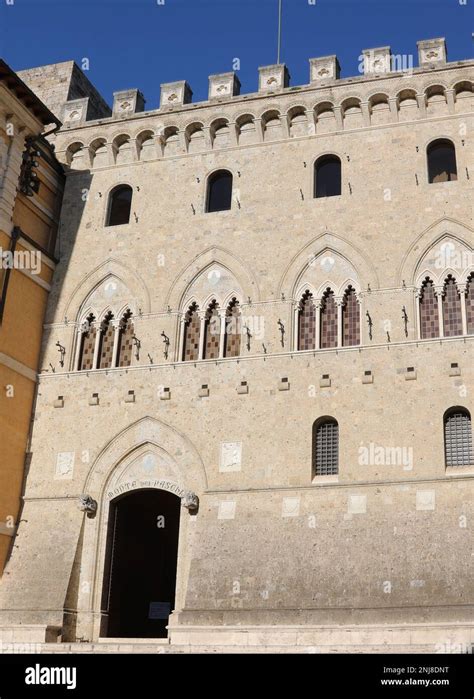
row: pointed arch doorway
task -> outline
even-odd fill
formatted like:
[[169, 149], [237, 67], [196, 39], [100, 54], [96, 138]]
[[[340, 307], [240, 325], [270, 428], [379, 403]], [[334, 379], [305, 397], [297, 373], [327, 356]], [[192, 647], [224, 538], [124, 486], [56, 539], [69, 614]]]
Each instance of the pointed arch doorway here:
[[176, 580], [181, 499], [168, 491], [152, 489], [140, 489], [111, 500], [109, 514], [104, 575], [102, 594], [103, 636], [118, 638], [166, 638], [169, 617], [175, 606]]

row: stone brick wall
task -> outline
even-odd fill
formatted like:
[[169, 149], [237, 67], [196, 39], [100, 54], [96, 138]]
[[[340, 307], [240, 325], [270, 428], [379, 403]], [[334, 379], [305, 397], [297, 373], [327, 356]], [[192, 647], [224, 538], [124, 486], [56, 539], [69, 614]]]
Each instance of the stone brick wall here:
[[[198, 514], [182, 513], [177, 600], [178, 621], [186, 625], [257, 624], [466, 622], [474, 597], [470, 548], [474, 467], [448, 472], [444, 464], [443, 415], [450, 406], [462, 405], [472, 413], [473, 335], [420, 341], [416, 317], [420, 274], [431, 265], [442, 242], [455, 241], [466, 254], [473, 249], [472, 190], [472, 63], [464, 62], [402, 75], [374, 76], [255, 95], [143, 113], [65, 128], [57, 137], [57, 151], [68, 171], [57, 272], [49, 306], [24, 518], [19, 532], [25, 545], [12, 559], [0, 604], [18, 612], [0, 613], [0, 620], [61, 623], [65, 587], [75, 585], [79, 635], [96, 637], [103, 569], [103, 533], [107, 520], [107, 487], [148, 453], [158, 458], [153, 477], [172, 479], [201, 498]], [[306, 283], [322, 289], [332, 274], [343, 291], [348, 280], [356, 284], [361, 306], [361, 346], [297, 352], [294, 312]], [[216, 295], [222, 301], [236, 295], [252, 327], [249, 349], [244, 338], [240, 357], [180, 363], [180, 324], [191, 302], [197, 301], [203, 311]], [[121, 313], [130, 307], [140, 351], [128, 368], [74, 372], [79, 325], [87, 314]], [[339, 422], [339, 475], [313, 479], [311, 459], [312, 423], [324, 415]], [[458, 181], [428, 185], [426, 147], [434, 138], [449, 138], [456, 146]], [[313, 162], [323, 154], [336, 153], [342, 160], [342, 194], [325, 199], [313, 199]], [[222, 167], [234, 175], [232, 210], [205, 214], [207, 176]], [[134, 189], [130, 224], [106, 227], [108, 192], [122, 182]], [[74, 502], [85, 491], [98, 501], [98, 518], [80, 520]], [[360, 451], [372, 446], [407, 454], [407, 461], [365, 460]], [[253, 138], [241, 138], [237, 128], [244, 114], [253, 115]], [[47, 575], [49, 600], [43, 602], [39, 581], [17, 590], [22, 579], [43, 581]], [[377, 93], [387, 95], [387, 110], [368, 109]], [[71, 582], [72, 558], [80, 536], [80, 559]], [[227, 119], [228, 141], [211, 136]], [[65, 367], [58, 366], [57, 340], [66, 347]], [[56, 545], [65, 555], [48, 573]], [[332, 117], [318, 118], [328, 100], [334, 105]], [[40, 544], [39, 524], [48, 531], [48, 549]], [[443, 100], [431, 100], [434, 85], [442, 85]], [[166, 151], [168, 135], [177, 135], [174, 152]], [[401, 106], [409, 90], [418, 96], [411, 105]], [[169, 356], [165, 359], [162, 331], [170, 338]], [[456, 274], [460, 277], [473, 260], [467, 256]], [[293, 130], [292, 115], [307, 115]], [[271, 128], [259, 130], [269, 112]], [[203, 138], [192, 137], [199, 122]]]

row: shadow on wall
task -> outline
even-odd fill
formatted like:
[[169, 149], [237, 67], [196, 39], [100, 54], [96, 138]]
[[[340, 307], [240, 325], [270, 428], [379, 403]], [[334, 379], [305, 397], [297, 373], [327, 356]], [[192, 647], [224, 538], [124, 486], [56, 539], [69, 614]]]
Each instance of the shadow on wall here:
[[[84, 230], [83, 219], [85, 215], [85, 209], [91, 186], [93, 176], [89, 170], [81, 170], [80, 174], [70, 177], [66, 177], [66, 181], [62, 206], [60, 216], [60, 223], [56, 246], [55, 256], [59, 262], [56, 267], [45, 317], [45, 324], [58, 323], [63, 323], [66, 318], [58, 316], [58, 304], [62, 294], [62, 289], [74, 251], [80, 226]], [[51, 372], [53, 367], [45, 365], [45, 349], [51, 341], [57, 342], [53, 335], [56, 332], [54, 328], [46, 327], [43, 333], [40, 361], [40, 371]], [[82, 269], [86, 273], [96, 265], [93, 246], [81, 262]], [[67, 322], [75, 322], [76, 318], [67, 318]], [[64, 166], [67, 175], [69, 166]], [[58, 353], [58, 365], [60, 357]], [[55, 366], [56, 371], [59, 366]]]

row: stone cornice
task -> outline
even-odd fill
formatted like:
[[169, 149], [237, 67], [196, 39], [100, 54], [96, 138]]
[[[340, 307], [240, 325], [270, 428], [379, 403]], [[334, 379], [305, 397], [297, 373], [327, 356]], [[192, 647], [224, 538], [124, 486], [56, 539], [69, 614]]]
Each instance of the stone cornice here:
[[[447, 73], [459, 73], [470, 70], [465, 80], [472, 81], [472, 72], [474, 61], [460, 61], [446, 64], [432, 69], [417, 68], [409, 72], [397, 72], [375, 76], [371, 75], [350, 77], [336, 80], [320, 85], [306, 84], [306, 85], [290, 87], [268, 93], [252, 93], [235, 96], [229, 99], [205, 101], [187, 104], [174, 108], [165, 108], [131, 114], [125, 118], [110, 118], [88, 121], [76, 127], [63, 126], [58, 133], [63, 136], [67, 134], [72, 135], [90, 128], [117, 125], [124, 131], [125, 125], [159, 117], [165, 119], [171, 125], [173, 121], [182, 121], [186, 116], [186, 124], [195, 114], [206, 110], [210, 110], [228, 118], [229, 109], [235, 110], [235, 114], [243, 113], [243, 109], [251, 110], [249, 105], [280, 100], [298, 102], [298, 97], [305, 95], [313, 95], [317, 98], [315, 104], [333, 92], [346, 94], [340, 100], [355, 95], [362, 99], [362, 94], [373, 94], [385, 91], [395, 97], [391, 88], [396, 80], [400, 83], [396, 92], [406, 88], [420, 87], [423, 89], [429, 85], [436, 84], [438, 77]], [[381, 89], [374, 90], [375, 85]], [[454, 82], [460, 82], [457, 78]]]

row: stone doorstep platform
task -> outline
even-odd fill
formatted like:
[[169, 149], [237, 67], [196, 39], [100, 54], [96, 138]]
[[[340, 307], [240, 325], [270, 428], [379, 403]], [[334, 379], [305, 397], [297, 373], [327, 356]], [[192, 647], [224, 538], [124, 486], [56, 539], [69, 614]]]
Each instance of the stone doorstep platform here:
[[430, 654], [434, 652], [433, 646], [426, 645], [412, 646], [306, 646], [220, 646], [216, 645], [200, 646], [178, 646], [161, 643], [161, 639], [143, 641], [143, 639], [117, 639], [112, 643], [107, 643], [108, 639], [102, 639], [97, 643], [66, 643], [54, 644], [48, 643], [40, 644], [35, 652], [41, 654], [169, 654], [331, 654]]
[[173, 626], [169, 628], [170, 638], [161, 639], [101, 638], [95, 642], [54, 642], [50, 632], [42, 625], [19, 625], [0, 628], [0, 653], [155, 653], [170, 654], [203, 653], [325, 653], [438, 654], [474, 653], [474, 623], [445, 623], [441, 624], [415, 624], [355, 626], [239, 626]]

